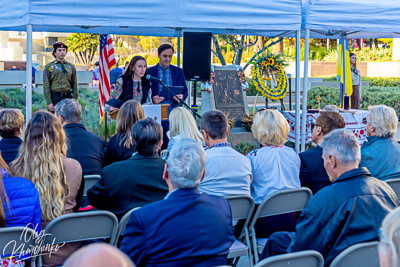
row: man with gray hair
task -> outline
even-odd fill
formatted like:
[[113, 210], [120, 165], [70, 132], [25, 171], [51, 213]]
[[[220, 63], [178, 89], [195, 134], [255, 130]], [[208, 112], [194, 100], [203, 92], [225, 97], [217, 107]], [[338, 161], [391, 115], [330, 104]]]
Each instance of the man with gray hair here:
[[230, 247], [234, 240], [232, 229], [232, 215], [228, 201], [223, 198], [199, 192], [198, 187], [205, 174], [206, 155], [203, 148], [198, 142], [191, 139], [183, 139], [173, 145], [165, 166], [163, 177], [167, 183], [170, 191], [164, 200], [150, 204], [133, 212], [124, 232], [121, 248], [138, 266], [190, 266], [194, 267], [223, 265], [227, 264], [227, 257]]
[[325, 266], [329, 266], [334, 258], [342, 251], [352, 245], [363, 242], [379, 240], [378, 230], [386, 214], [399, 205], [396, 194], [389, 185], [371, 176], [368, 170], [363, 167], [358, 167], [361, 159], [360, 147], [354, 134], [344, 129], [337, 129], [326, 135], [320, 145], [323, 151], [324, 166], [333, 185], [324, 188], [311, 198], [306, 207], [302, 212], [296, 224], [296, 233], [278, 232], [271, 235], [260, 259], [275, 255], [306, 250], [316, 250], [324, 256]]
[[[67, 146], [68, 144], [67, 157], [72, 158], [78, 161], [82, 167], [83, 175], [101, 175], [104, 158], [104, 143], [98, 136], [86, 130], [83, 124], [80, 123], [81, 119], [82, 108], [78, 101], [71, 99], [64, 99], [55, 105], [55, 115], [61, 122], [67, 138], [68, 139]], [[82, 185], [77, 195], [80, 196], [83, 194], [83, 188]], [[74, 211], [79, 210], [79, 199], [77, 196], [77, 205]], [[89, 205], [85, 197], [82, 206]], [[82, 183], [84, 186], [84, 179], [82, 179]]]

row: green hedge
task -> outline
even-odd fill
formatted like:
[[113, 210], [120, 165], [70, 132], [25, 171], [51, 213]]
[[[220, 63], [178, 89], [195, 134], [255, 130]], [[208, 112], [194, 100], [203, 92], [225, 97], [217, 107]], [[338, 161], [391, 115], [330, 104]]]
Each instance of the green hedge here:
[[[372, 86], [370, 87], [363, 87], [362, 96], [362, 100], [360, 103], [360, 109], [366, 110], [368, 106], [373, 105], [378, 105], [383, 104], [394, 108], [398, 116], [400, 113], [400, 88], [396, 87], [388, 87]], [[339, 89], [330, 87], [314, 87], [307, 93], [308, 101], [307, 108], [316, 109], [318, 108], [318, 102], [317, 97], [321, 95], [321, 107], [322, 109], [325, 105], [332, 104], [339, 106]]]
[[[392, 87], [400, 87], [400, 78], [396, 77], [362, 77], [362, 81], [368, 81], [370, 82], [370, 86]], [[324, 82], [327, 81], [337, 81], [336, 75], [332, 75], [334, 76], [324, 76], [322, 77]]]
[[[94, 133], [104, 139], [104, 133], [105, 129], [104, 122], [99, 126], [99, 116], [98, 95], [97, 91], [93, 92], [86, 89], [79, 88], [80, 94], [78, 100], [82, 107], [82, 122], [87, 130]], [[26, 120], [26, 112], [25, 107], [26, 99], [25, 92], [23, 92], [17, 88], [13, 88], [9, 89], [5, 89], [0, 91], [0, 108], [20, 108]], [[32, 93], [32, 113], [43, 109], [47, 110], [47, 105], [43, 94], [39, 94], [34, 91]], [[115, 134], [116, 122], [115, 120], [109, 120], [108, 131], [108, 139]]]

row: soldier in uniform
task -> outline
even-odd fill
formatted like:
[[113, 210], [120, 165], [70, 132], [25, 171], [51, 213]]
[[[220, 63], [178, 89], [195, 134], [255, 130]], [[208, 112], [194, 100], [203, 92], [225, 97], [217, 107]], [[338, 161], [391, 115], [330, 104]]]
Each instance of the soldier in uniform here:
[[49, 111], [54, 112], [54, 107], [57, 103], [66, 98], [73, 98], [77, 100], [79, 95], [77, 81], [77, 74], [74, 65], [66, 61], [65, 59], [67, 52], [68, 47], [61, 42], [56, 42], [53, 46], [54, 50], [53, 55], [56, 59], [52, 62], [46, 65], [43, 74], [43, 91], [45, 96]]

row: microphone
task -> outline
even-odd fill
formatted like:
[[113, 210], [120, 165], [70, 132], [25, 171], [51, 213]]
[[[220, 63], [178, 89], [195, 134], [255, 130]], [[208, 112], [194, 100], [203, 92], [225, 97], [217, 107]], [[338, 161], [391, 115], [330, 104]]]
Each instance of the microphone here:
[[149, 75], [146, 75], [146, 79], [148, 80], [152, 80], [150, 79], [155, 80], [156, 80], [160, 82], [163, 82], [163, 80], [159, 78]]

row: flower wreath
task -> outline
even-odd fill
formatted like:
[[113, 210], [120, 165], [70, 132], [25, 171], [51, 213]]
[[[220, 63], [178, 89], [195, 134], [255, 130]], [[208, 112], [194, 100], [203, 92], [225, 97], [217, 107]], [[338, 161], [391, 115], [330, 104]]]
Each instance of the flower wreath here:
[[[266, 53], [268, 54], [261, 53], [255, 61], [253, 61], [252, 75], [255, 87], [265, 98], [276, 100], [282, 99], [287, 94], [289, 86], [289, 82], [286, 73], [283, 69], [283, 67], [288, 65], [280, 58], [280, 54], [276, 55]], [[277, 86], [273, 89], [267, 86], [265, 82], [267, 80], [273, 80], [277, 82]]]
[[[212, 87], [214, 84], [215, 74], [214, 70], [214, 66], [211, 66], [211, 76], [210, 80], [206, 82], [202, 82], [201, 87], [201, 92], [206, 91], [210, 93], [211, 93], [212, 89]], [[243, 91], [247, 91], [249, 88], [246, 78], [242, 69], [240, 66], [236, 65], [237, 73], [239, 80], [239, 81], [241, 84]]]

